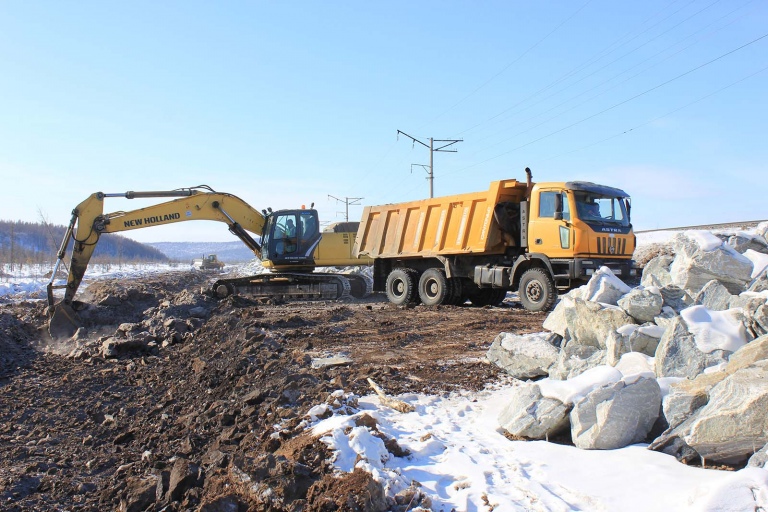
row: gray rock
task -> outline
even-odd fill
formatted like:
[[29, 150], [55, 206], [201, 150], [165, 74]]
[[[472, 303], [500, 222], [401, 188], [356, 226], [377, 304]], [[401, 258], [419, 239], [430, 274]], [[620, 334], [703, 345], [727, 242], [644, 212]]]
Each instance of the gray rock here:
[[768, 334], [768, 305], [763, 298], [754, 298], [744, 302], [741, 308], [743, 312], [744, 324], [748, 333], [753, 337], [759, 337]]
[[582, 345], [589, 345], [602, 349], [606, 349], [606, 340], [609, 334], [622, 326], [636, 322], [619, 307], [604, 306], [595, 302], [589, 302], [579, 299], [574, 299], [573, 307], [565, 309], [565, 317], [568, 331], [572, 339]]
[[171, 471], [169, 485], [166, 498], [168, 502], [179, 501], [183, 497], [187, 490], [193, 487], [201, 487], [204, 479], [204, 474], [199, 466], [192, 463], [186, 459], [180, 457], [175, 461]]
[[663, 407], [664, 414], [669, 424], [673, 428], [680, 424], [708, 402], [710, 389], [730, 375], [757, 362], [768, 359], [768, 336], [763, 336], [743, 346], [729, 357], [728, 362], [721, 371], [701, 374], [692, 380], [686, 380], [675, 383], [671, 386], [668, 395], [664, 398]]
[[663, 300], [663, 307], [668, 307], [674, 311], [679, 312], [694, 304], [695, 300], [685, 289], [673, 284], [669, 284], [660, 289]]
[[667, 306], [663, 306], [660, 314], [654, 318], [654, 323], [659, 326], [665, 328], [665, 329], [669, 327], [674, 323], [674, 319], [678, 316], [678, 313], [673, 309]]
[[662, 407], [663, 414], [670, 428], [674, 428], [681, 424], [691, 416], [695, 411], [707, 404], [708, 398], [707, 392], [709, 388], [696, 392], [681, 387], [671, 386], [669, 393], [663, 398]]
[[607, 363], [607, 355], [606, 351], [590, 345], [582, 345], [570, 339], [561, 349], [556, 364], [549, 369], [549, 376], [554, 379], [559, 380], [566, 380], [577, 376], [592, 368]]
[[618, 300], [627, 293], [631, 292], [629, 287], [617, 277], [613, 273], [608, 267], [601, 267], [592, 276], [581, 292], [581, 298], [588, 301], [598, 302], [611, 305], [616, 305]]
[[760, 236], [761, 237], [768, 242], [768, 221], [766, 221], [758, 224], [756, 228], [756, 235]]
[[696, 304], [704, 305], [707, 309], [714, 311], [720, 311], [729, 309], [730, 302], [733, 296], [726, 287], [716, 280], [710, 280], [695, 297]]
[[661, 403], [661, 390], [655, 379], [642, 377], [630, 384], [621, 381], [595, 389], [575, 404], [571, 414], [571, 432], [573, 441], [576, 446], [583, 449], [616, 449], [645, 440], [659, 415]]
[[191, 317], [200, 318], [204, 318], [207, 316], [208, 312], [207, 308], [201, 307], [194, 307], [189, 310], [189, 314]]
[[153, 475], [149, 475], [144, 477], [131, 477], [127, 479], [125, 497], [121, 499], [117, 510], [120, 512], [140, 512], [146, 509], [155, 502], [155, 491], [157, 483], [157, 477]]
[[489, 361], [500, 367], [513, 377], [520, 379], [528, 379], [540, 376], [546, 376], [550, 367], [554, 365], [558, 358], [559, 350], [549, 342], [550, 334], [531, 334], [523, 336], [507, 333], [500, 333], [493, 342], [486, 356]]
[[665, 330], [665, 329], [649, 322], [640, 326], [640, 327], [630, 334], [628, 342], [630, 352], [639, 352], [649, 356], [655, 356], [656, 351]]
[[564, 404], [559, 400], [542, 396], [539, 386], [535, 382], [513, 388], [513, 392], [510, 400], [500, 414], [498, 420], [500, 426], [513, 435], [531, 439], [544, 439], [567, 429], [568, 425], [568, 413], [571, 407]]
[[566, 336], [567, 323], [565, 317], [565, 312], [568, 308], [572, 308], [574, 304], [573, 300], [577, 298], [582, 298], [584, 286], [574, 289], [563, 295], [561, 295], [553, 311], [548, 315], [543, 324], [543, 329], [556, 333], [562, 337]]
[[650, 448], [674, 455], [685, 462], [700, 457], [711, 463], [736, 464], [746, 461], [760, 447], [768, 443], [768, 361], [764, 360], [746, 368], [741, 369], [728, 376], [711, 389], [708, 403], [677, 427], [665, 433], [651, 444]]
[[746, 291], [759, 293], [768, 290], [768, 269], [764, 269], [751, 283]]
[[670, 273], [673, 283], [685, 289], [690, 295], [696, 295], [707, 283], [713, 279], [720, 281], [731, 293], [737, 294], [745, 290], [747, 284], [752, 281], [751, 274], [753, 265], [751, 261], [728, 246], [723, 244], [711, 250], [704, 251], [695, 240], [683, 234], [678, 234], [673, 241], [676, 255], [670, 269]]
[[751, 467], [766, 468], [766, 464], [768, 463], [768, 443], [750, 457], [746, 466]]
[[657, 288], [643, 289], [639, 288], [635, 288], [618, 300], [618, 305], [629, 315], [637, 321], [641, 323], [646, 322], [652, 322], [654, 318], [661, 313], [663, 302], [663, 298], [660, 292], [656, 292]]
[[630, 352], [639, 352], [649, 356], [654, 356], [661, 337], [665, 329], [650, 322], [637, 327], [631, 325], [632, 329], [627, 328], [631, 326], [626, 326], [613, 333], [610, 334], [606, 340], [606, 352], [607, 364], [615, 366], [623, 355]]
[[695, 342], [694, 335], [689, 332], [684, 320], [677, 316], [673, 322], [665, 331], [660, 341], [655, 354], [655, 370], [657, 377], [684, 377], [692, 380], [706, 368], [725, 362], [730, 352], [721, 350], [706, 353], [699, 350]]
[[668, 255], [660, 255], [650, 260], [644, 268], [642, 273], [641, 284], [644, 288], [653, 287], [662, 287], [672, 283], [672, 278], [670, 274], [670, 269], [675, 257]]
[[143, 337], [134, 337], [126, 338], [110, 337], [103, 341], [99, 349], [99, 354], [105, 358], [111, 358], [131, 352], [145, 350], [147, 345], [147, 338], [142, 336]]
[[744, 254], [747, 250], [751, 250], [762, 253], [768, 254], [768, 244], [762, 236], [752, 236], [745, 233], [730, 236], [727, 241], [728, 245], [738, 252]]

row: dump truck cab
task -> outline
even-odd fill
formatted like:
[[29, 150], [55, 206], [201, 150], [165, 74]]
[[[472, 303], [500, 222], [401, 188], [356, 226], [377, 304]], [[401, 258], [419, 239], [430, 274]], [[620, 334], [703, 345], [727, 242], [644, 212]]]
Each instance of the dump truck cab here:
[[[561, 288], [572, 285], [564, 281], [582, 280], [604, 265], [625, 278], [630, 276], [633, 267], [632, 256], [635, 246], [635, 238], [630, 220], [630, 196], [620, 189], [584, 181], [539, 183], [534, 185], [530, 195], [529, 222], [527, 237], [528, 250], [532, 253], [544, 253], [552, 262], [556, 284]], [[563, 266], [567, 260], [567, 269]]]

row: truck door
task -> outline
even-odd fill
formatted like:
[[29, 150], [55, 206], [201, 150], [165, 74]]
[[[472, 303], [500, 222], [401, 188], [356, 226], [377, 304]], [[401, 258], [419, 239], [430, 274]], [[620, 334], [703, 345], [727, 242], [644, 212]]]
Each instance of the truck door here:
[[572, 230], [569, 199], [567, 193], [560, 189], [545, 189], [539, 191], [532, 196], [528, 236], [528, 248], [530, 252], [541, 252], [552, 258], [564, 258], [571, 257], [573, 253], [572, 244]]

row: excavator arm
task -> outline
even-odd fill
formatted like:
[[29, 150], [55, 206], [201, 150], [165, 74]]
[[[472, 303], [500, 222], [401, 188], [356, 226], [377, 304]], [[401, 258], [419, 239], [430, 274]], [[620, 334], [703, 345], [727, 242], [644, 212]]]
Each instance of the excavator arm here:
[[[116, 194], [94, 193], [82, 202], [73, 210], [71, 220], [57, 255], [57, 262], [47, 288], [49, 309], [51, 314], [49, 330], [52, 336], [57, 337], [71, 334], [72, 326], [78, 324], [77, 317], [72, 307], [72, 301], [81, 283], [99, 238], [104, 233], [115, 233], [154, 226], [194, 220], [208, 220], [222, 222], [252, 250], [257, 257], [261, 258], [261, 246], [249, 233], [261, 236], [266, 217], [235, 195], [216, 192], [205, 186], [167, 191], [130, 192]], [[104, 213], [104, 200], [109, 197], [120, 197], [128, 199], [177, 197], [175, 199], [135, 210]], [[53, 285], [59, 267], [66, 253], [70, 239], [74, 240], [67, 285]], [[54, 305], [53, 290], [57, 288], [66, 288], [62, 302]]]

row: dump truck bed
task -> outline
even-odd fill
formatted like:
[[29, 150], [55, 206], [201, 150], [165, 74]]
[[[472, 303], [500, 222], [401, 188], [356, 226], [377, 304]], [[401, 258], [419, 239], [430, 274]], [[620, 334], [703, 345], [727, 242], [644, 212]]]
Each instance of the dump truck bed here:
[[486, 191], [434, 198], [403, 203], [368, 207], [364, 209], [354, 248], [354, 256], [385, 257], [426, 257], [473, 253], [500, 254], [506, 249], [494, 215], [494, 207], [501, 202], [520, 202], [525, 199], [527, 184], [513, 179], [492, 182], [490, 188]]

